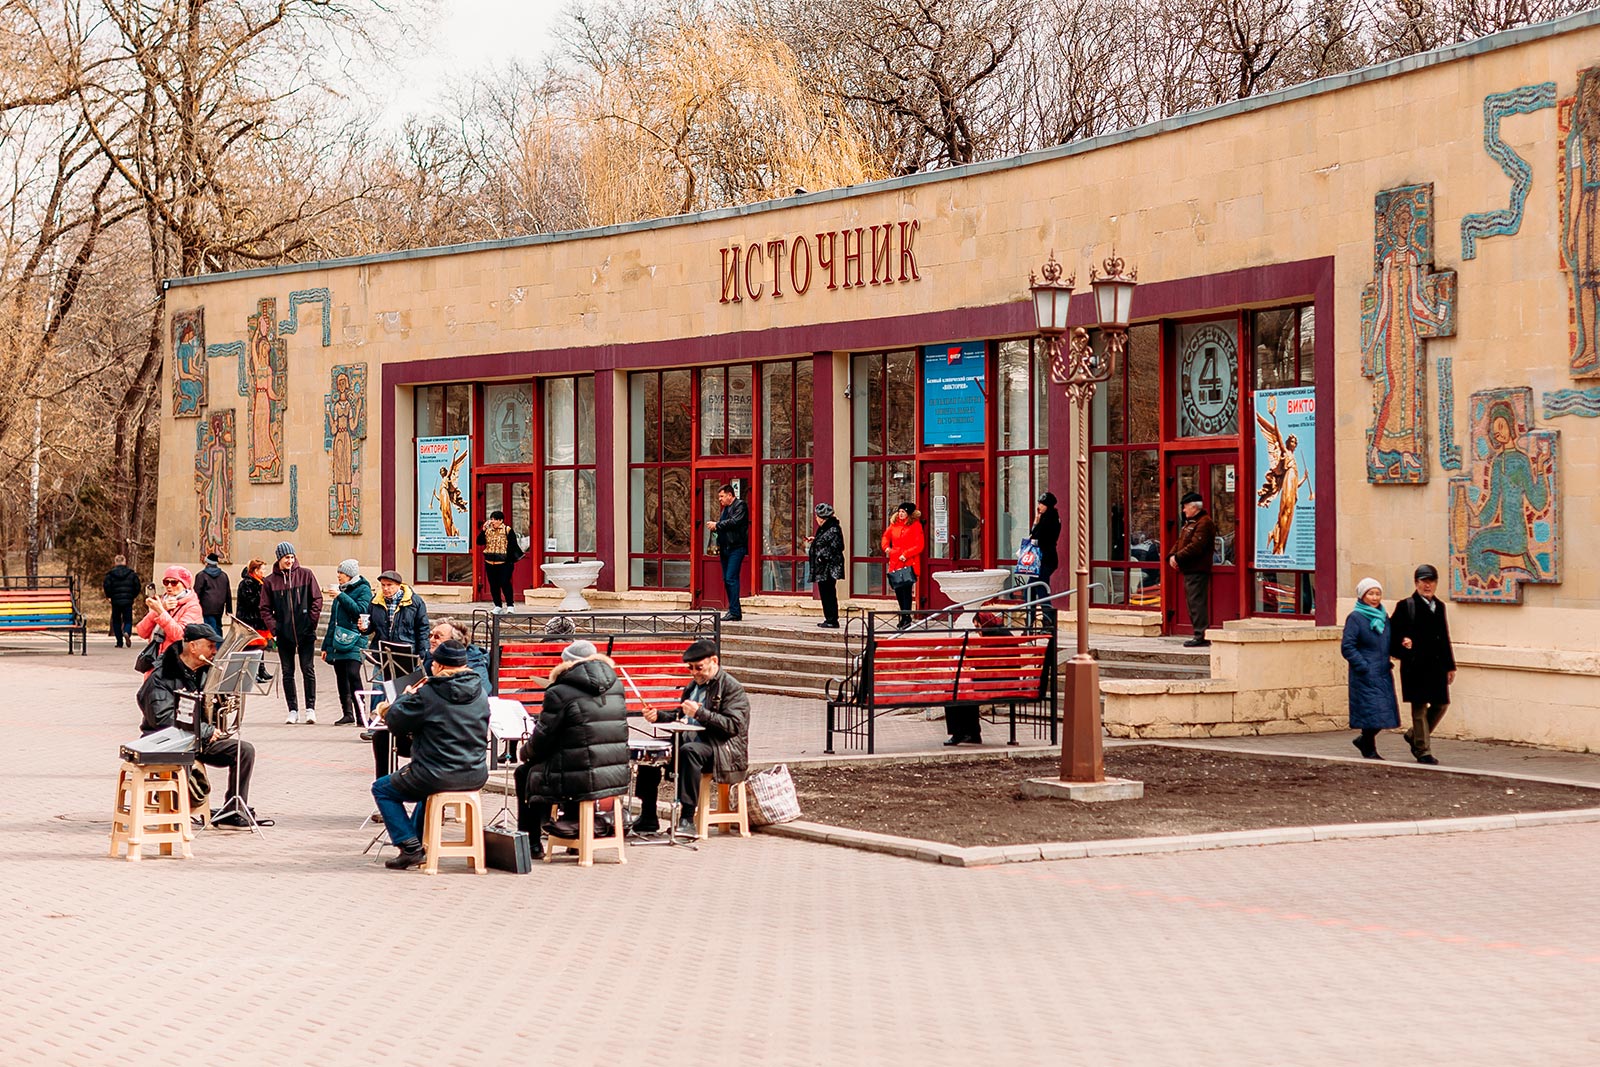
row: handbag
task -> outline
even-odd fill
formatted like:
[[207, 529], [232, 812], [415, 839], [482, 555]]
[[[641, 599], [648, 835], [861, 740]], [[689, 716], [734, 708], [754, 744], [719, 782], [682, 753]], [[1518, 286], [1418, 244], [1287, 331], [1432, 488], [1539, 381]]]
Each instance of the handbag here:
[[335, 624], [330, 631], [330, 651], [338, 653], [348, 653], [366, 648], [366, 637], [357, 631], [344, 626]]
[[517, 874], [529, 874], [532, 868], [532, 859], [529, 833], [511, 828], [491, 827], [484, 828], [483, 838], [486, 863], [489, 867]]
[[161, 628], [157, 627], [148, 643], [135, 659], [134, 664], [134, 669], [141, 674], [147, 674], [155, 669], [161, 644], [164, 638]]
[[888, 584], [894, 588], [914, 585], [916, 580], [916, 572], [911, 566], [904, 566], [889, 571], [887, 575]]
[[1020, 576], [1035, 577], [1039, 576], [1041, 567], [1041, 554], [1038, 547], [1029, 539], [1024, 539], [1019, 546], [1015, 568], [1015, 573]]
[[797, 819], [802, 815], [794, 782], [786, 764], [780, 764], [751, 776], [745, 784], [750, 803], [749, 822], [756, 826], [787, 822]]

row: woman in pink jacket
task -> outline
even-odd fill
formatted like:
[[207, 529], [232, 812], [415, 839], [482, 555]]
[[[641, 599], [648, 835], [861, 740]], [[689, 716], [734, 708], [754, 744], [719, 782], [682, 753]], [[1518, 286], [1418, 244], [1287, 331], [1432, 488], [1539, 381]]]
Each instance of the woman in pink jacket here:
[[162, 642], [157, 653], [157, 660], [173, 644], [181, 641], [185, 627], [191, 623], [203, 623], [204, 619], [198, 599], [192, 591], [193, 579], [191, 572], [182, 566], [174, 565], [166, 569], [163, 578], [163, 593], [146, 598], [147, 614], [136, 626], [136, 631], [142, 639], [149, 640], [158, 626], [162, 632]]

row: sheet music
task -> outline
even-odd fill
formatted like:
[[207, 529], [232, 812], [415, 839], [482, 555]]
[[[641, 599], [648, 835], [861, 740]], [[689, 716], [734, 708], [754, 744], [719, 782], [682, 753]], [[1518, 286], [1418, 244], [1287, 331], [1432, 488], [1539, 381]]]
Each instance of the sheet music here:
[[489, 697], [488, 702], [490, 714], [489, 727], [492, 736], [500, 741], [525, 738], [532, 734], [535, 724], [534, 720], [528, 715], [522, 704], [516, 701], [497, 697]]

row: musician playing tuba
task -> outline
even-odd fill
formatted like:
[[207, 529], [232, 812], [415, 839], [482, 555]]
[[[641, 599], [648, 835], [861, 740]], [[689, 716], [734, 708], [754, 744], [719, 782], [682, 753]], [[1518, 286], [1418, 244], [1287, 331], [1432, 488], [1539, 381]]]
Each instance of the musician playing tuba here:
[[[222, 636], [206, 623], [191, 623], [184, 628], [182, 640], [170, 646], [138, 690], [137, 699], [142, 714], [141, 733], [142, 737], [175, 725], [180, 693], [203, 694], [208, 674]], [[241, 810], [246, 806], [255, 757], [254, 745], [233, 737], [222, 737], [212, 723], [197, 717], [197, 762], [214, 767], [227, 767], [230, 774], [225, 804], [211, 822], [213, 826], [249, 829], [250, 823]], [[256, 818], [257, 825], [271, 825], [271, 820]]]

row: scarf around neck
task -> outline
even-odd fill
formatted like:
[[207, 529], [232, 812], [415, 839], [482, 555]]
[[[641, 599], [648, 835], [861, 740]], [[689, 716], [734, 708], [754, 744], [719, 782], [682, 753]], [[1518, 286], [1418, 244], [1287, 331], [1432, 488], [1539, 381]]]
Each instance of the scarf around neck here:
[[1381, 635], [1385, 631], [1387, 616], [1381, 607], [1377, 607], [1358, 601], [1355, 606], [1355, 611], [1368, 619], [1373, 630]]

